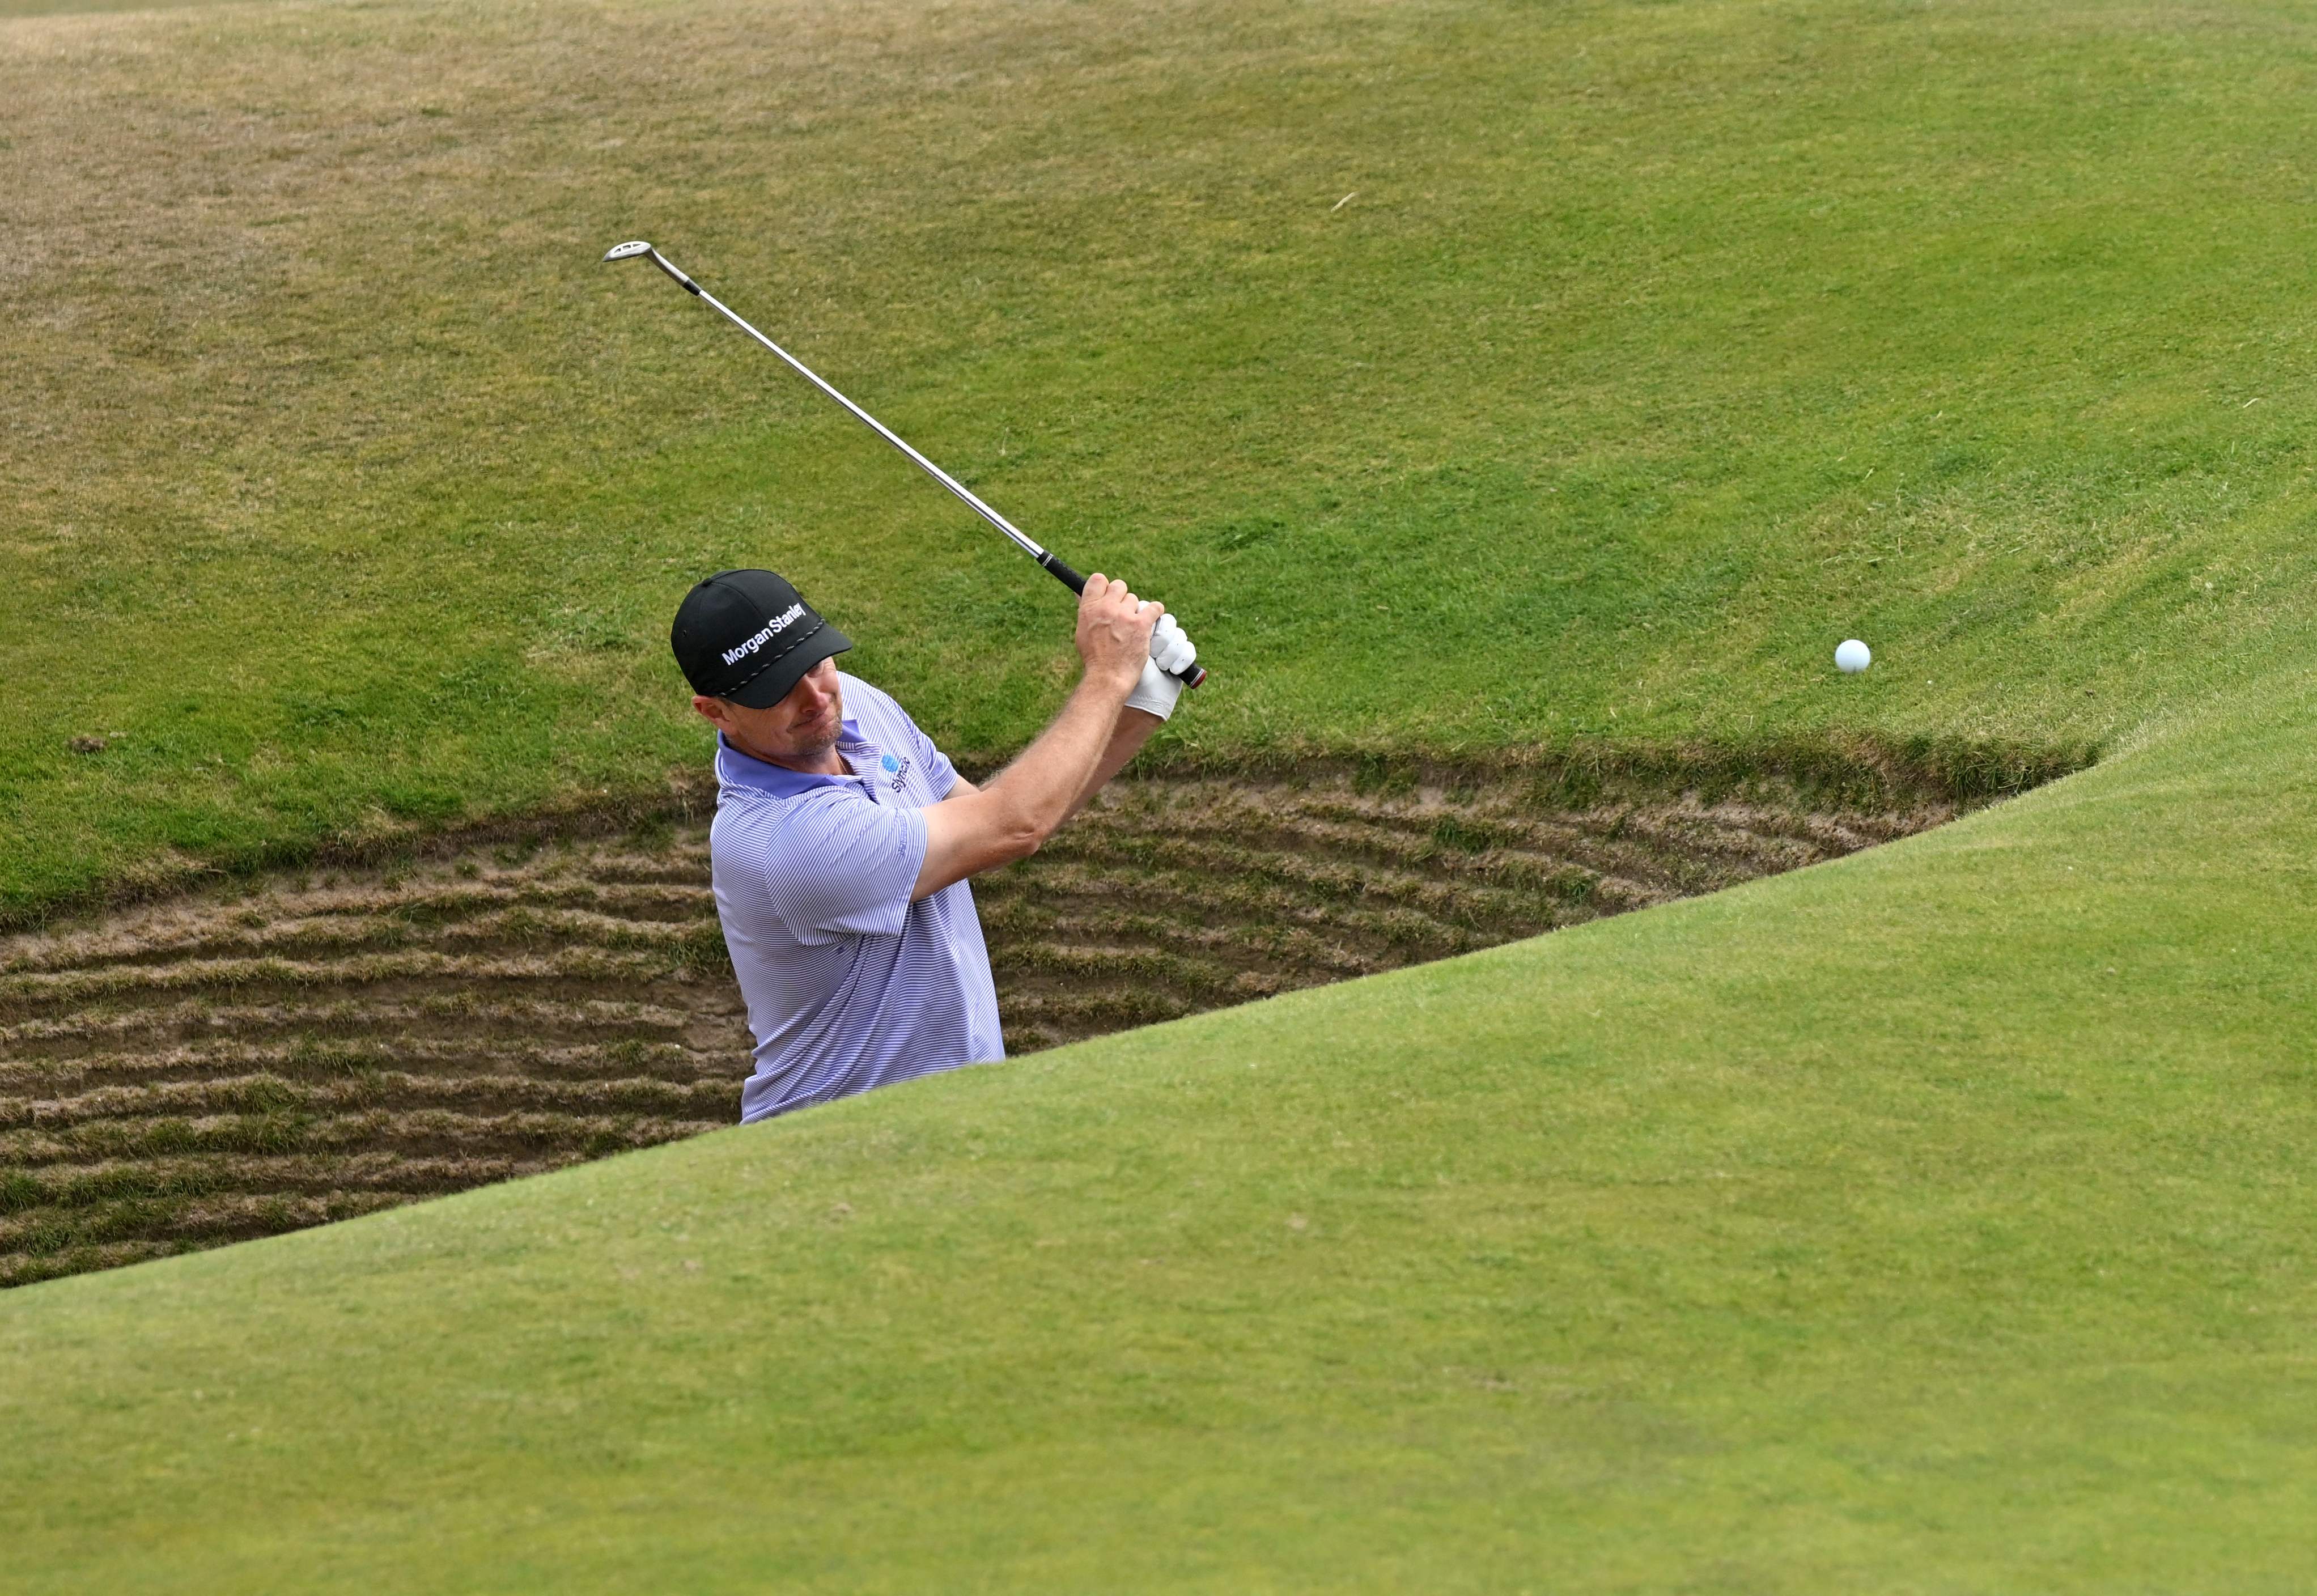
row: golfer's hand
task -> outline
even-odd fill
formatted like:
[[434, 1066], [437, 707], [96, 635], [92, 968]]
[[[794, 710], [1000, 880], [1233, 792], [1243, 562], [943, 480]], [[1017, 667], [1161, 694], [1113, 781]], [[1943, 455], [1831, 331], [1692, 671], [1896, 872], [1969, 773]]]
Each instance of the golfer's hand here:
[[1139, 600], [1123, 582], [1112, 580], [1098, 572], [1089, 576], [1080, 599], [1075, 641], [1088, 678], [1113, 686], [1123, 696], [1133, 687], [1150, 652], [1151, 637], [1163, 611], [1161, 606]]
[[1197, 650], [1172, 613], [1162, 613], [1153, 632], [1150, 643], [1150, 657], [1158, 670], [1171, 677], [1186, 670], [1195, 660]]
[[1150, 658], [1143, 664], [1137, 685], [1126, 700], [1125, 708], [1142, 711], [1163, 722], [1168, 719], [1185, 687], [1177, 673], [1187, 669], [1195, 659], [1196, 650], [1172, 614], [1162, 614], [1150, 640]]

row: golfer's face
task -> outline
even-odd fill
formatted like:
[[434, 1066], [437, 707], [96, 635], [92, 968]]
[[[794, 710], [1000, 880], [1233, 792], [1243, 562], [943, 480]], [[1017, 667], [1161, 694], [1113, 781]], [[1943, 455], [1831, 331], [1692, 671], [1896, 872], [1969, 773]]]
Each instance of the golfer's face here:
[[816, 753], [835, 744], [842, 717], [841, 693], [837, 668], [832, 658], [813, 666], [781, 702], [762, 713], [767, 718], [765, 729], [766, 743], [783, 757]]
[[763, 709], [751, 708], [724, 699], [695, 695], [693, 705], [742, 751], [759, 758], [783, 763], [819, 761], [836, 744], [843, 716], [839, 674], [832, 659], [815, 665], [780, 702]]

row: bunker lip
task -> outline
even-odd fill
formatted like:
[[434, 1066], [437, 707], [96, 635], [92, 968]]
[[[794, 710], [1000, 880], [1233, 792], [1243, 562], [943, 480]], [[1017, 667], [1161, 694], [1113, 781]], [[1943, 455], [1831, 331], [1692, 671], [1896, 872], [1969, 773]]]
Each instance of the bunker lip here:
[[[292, 870], [241, 875], [66, 926], [0, 938], [0, 1284], [20, 1283], [321, 1223], [733, 1123], [750, 1046], [707, 886], [704, 793], [677, 788], [665, 813], [599, 810], [385, 847], [377, 839]], [[1010, 1050], [1016, 1054], [1482, 947], [1777, 873], [1915, 832], [2085, 760], [2062, 753], [1965, 745], [1838, 749], [1820, 741], [1784, 750], [1585, 749], [1474, 758], [1378, 751], [1176, 756], [1159, 770], [1116, 783], [1037, 856], [977, 880]]]
[[[1835, 731], [1753, 740], [1712, 740], [1654, 742], [1579, 739], [1554, 745], [1429, 749], [1288, 741], [1260, 749], [1209, 749], [1180, 745], [1147, 751], [1136, 766], [1138, 780], [1201, 776], [1293, 783], [1343, 775], [1364, 787], [1427, 783], [1452, 789], [1516, 780], [1537, 803], [1579, 805], [1622, 794], [1639, 802], [1670, 793], [1692, 792], [1710, 799], [1760, 788], [1813, 810], [1847, 812], [1944, 803], [1963, 810], [2026, 791], [2096, 763], [2098, 745]], [[237, 891], [268, 872], [371, 868], [444, 859], [478, 849], [596, 838], [689, 821], [712, 812], [716, 794], [705, 758], [696, 766], [669, 769], [659, 790], [584, 795], [454, 825], [372, 816], [357, 827], [318, 838], [286, 838], [197, 856], [169, 847], [91, 886], [0, 907], [0, 939], [200, 891]], [[959, 769], [980, 778], [1000, 769], [1011, 754], [969, 750], [953, 754]]]

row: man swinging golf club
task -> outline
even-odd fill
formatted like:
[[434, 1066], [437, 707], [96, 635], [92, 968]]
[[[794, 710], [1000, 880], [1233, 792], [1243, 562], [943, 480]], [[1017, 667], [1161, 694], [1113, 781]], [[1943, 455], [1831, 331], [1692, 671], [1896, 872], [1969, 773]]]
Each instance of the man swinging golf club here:
[[967, 782], [890, 695], [835, 668], [834, 657], [853, 645], [777, 574], [738, 569], [700, 581], [681, 603], [670, 637], [697, 712], [717, 727], [720, 796], [711, 836], [714, 897], [756, 1043], [740, 1116], [745, 1123], [943, 1070], [1004, 1057], [990, 966], [967, 877], [1031, 854], [1123, 767], [1171, 712], [1196, 652], [1171, 615], [1098, 573], [1085, 579], [1074, 634], [1083, 675], [1068, 702], [1042, 736], [984, 787]]

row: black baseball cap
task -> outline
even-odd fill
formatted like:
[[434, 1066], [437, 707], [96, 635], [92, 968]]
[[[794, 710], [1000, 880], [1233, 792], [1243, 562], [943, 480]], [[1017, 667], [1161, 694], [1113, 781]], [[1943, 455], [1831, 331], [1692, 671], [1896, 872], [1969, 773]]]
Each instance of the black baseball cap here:
[[775, 705], [819, 662], [852, 647], [851, 641], [805, 603], [793, 587], [778, 574], [764, 569], [729, 569], [700, 581], [680, 605], [671, 629], [671, 645], [679, 667], [695, 692], [759, 710]]

